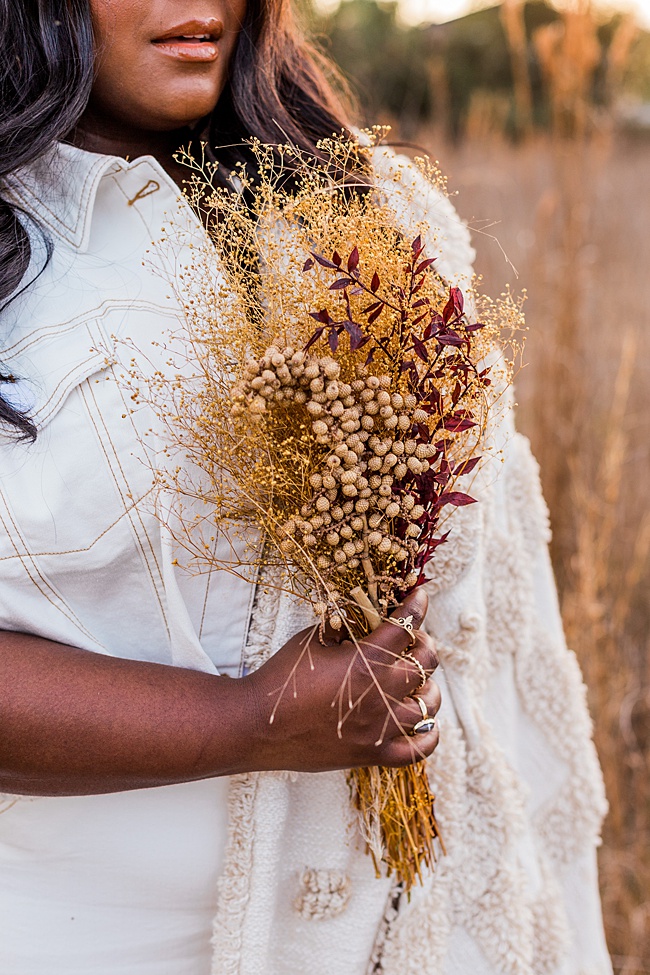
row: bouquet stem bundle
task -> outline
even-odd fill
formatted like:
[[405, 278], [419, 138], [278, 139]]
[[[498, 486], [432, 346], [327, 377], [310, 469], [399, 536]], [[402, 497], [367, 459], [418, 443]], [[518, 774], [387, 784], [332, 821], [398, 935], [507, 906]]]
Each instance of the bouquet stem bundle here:
[[[190, 381], [178, 379], [171, 396], [166, 380], [149, 381], [149, 397], [187, 461], [159, 478], [178, 500], [177, 538], [199, 565], [211, 561], [217, 534], [259, 531], [266, 541], [262, 549], [249, 548], [246, 565], [281, 566], [291, 592], [310, 603], [321, 623], [345, 629], [357, 643], [425, 578], [423, 571], [450, 532], [441, 530], [450, 510], [474, 502], [464, 486], [478, 463], [495, 391], [508, 383], [510, 366], [496, 350], [503, 329], [519, 326], [521, 309], [508, 295], [496, 302], [470, 295], [481, 320], [466, 315], [466, 295], [439, 277], [435, 259], [425, 254], [425, 225], [414, 239], [401, 233], [389, 208], [367, 183], [358, 187], [333, 175], [362, 164], [371, 172], [373, 139], [366, 148], [342, 138], [321, 143], [324, 161], [301, 157], [293, 147], [253, 146], [259, 165], [254, 184], [242, 168], [227, 187], [218, 186], [215, 169], [185, 159], [195, 168], [189, 196], [205, 215], [225, 276], [216, 284], [214, 255], [200, 256], [186, 274], [192, 281], [192, 298], [187, 300], [187, 356], [196, 369]], [[438, 833], [425, 764], [405, 768], [353, 770], [350, 775], [353, 800], [359, 810], [362, 833], [378, 869], [382, 863], [409, 889], [435, 861]], [[436, 173], [426, 161], [420, 163], [425, 179], [436, 180]], [[222, 567], [243, 572], [245, 568], [230, 561]], [[202, 515], [196, 516], [196, 501], [205, 502]]]
[[[422, 762], [416, 765], [398, 769], [376, 767], [354, 770], [350, 775], [353, 799], [359, 812], [365, 840], [379, 877], [382, 862], [409, 891], [416, 879], [422, 881], [424, 869], [431, 869], [436, 861], [436, 840], [444, 850], [433, 808], [434, 797], [431, 792], [425, 766]], [[379, 846], [375, 840], [378, 836], [381, 841]], [[363, 830], [365, 823], [370, 828]]]

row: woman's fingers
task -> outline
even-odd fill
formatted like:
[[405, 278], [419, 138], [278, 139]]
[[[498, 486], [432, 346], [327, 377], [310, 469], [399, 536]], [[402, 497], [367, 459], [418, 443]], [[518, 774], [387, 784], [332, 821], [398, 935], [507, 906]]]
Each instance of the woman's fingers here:
[[393, 739], [384, 749], [382, 753], [381, 764], [387, 767], [399, 767], [414, 764], [430, 756], [438, 745], [440, 736], [437, 723], [435, 729], [429, 733], [410, 737], [403, 736]]
[[416, 644], [395, 660], [390, 672], [390, 690], [395, 697], [406, 696], [415, 692], [422, 686], [424, 680], [430, 678], [438, 666], [439, 660], [432, 639], [426, 634], [420, 631], [416, 634]]
[[383, 745], [381, 761], [383, 765], [395, 767], [416, 763], [432, 754], [439, 741], [439, 729], [437, 723], [430, 732], [413, 734], [413, 728], [420, 721], [424, 720], [424, 709], [428, 717], [435, 717], [440, 707], [441, 697], [439, 687], [432, 681], [428, 681], [427, 684], [417, 696], [422, 700], [424, 707], [422, 709], [416, 699], [407, 699], [393, 709], [395, 722], [393, 726], [394, 736], [390, 741], [386, 740]]
[[417, 696], [422, 702], [428, 716], [435, 717], [440, 707], [441, 701], [441, 694], [438, 685], [430, 679], [416, 695], [406, 698], [392, 708], [394, 717], [393, 736], [402, 737], [411, 733], [414, 726], [425, 717], [423, 709], [415, 698]]
[[419, 587], [406, 597], [398, 609], [398, 611], [404, 611], [406, 615], [412, 615], [414, 628], [419, 628], [425, 618], [428, 606], [428, 595], [423, 587]]
[[[428, 603], [428, 597], [423, 589], [419, 588], [409, 595], [391, 615], [393, 622], [385, 620], [368, 636], [364, 638], [362, 642], [366, 651], [373, 662], [389, 666], [393, 665], [403, 652], [409, 650], [414, 644], [413, 640], [414, 632], [418, 630], [426, 614]], [[410, 629], [405, 625], [396, 620], [408, 620]]]
[[[363, 684], [367, 683], [365, 677], [371, 673], [377, 692], [396, 702], [419, 689], [436, 669], [439, 661], [430, 637], [418, 629], [427, 612], [428, 598], [423, 590], [416, 590], [382, 623], [358, 645], [364, 659], [358, 672]], [[363, 698], [371, 688], [367, 684]]]

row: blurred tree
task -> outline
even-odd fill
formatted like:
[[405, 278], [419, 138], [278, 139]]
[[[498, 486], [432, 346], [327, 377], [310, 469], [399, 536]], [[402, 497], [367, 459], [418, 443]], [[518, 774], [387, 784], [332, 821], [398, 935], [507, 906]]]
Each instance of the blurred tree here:
[[399, 118], [402, 122], [402, 131], [408, 134], [411, 127], [431, 114], [431, 102], [427, 72], [427, 48], [424, 32], [419, 29], [406, 29], [400, 26], [397, 19], [397, 2], [377, 3], [372, 0], [345, 0], [330, 16], [314, 15], [314, 26], [325, 47], [350, 80], [361, 104], [365, 122], [370, 124]]
[[623, 90], [627, 92], [632, 96], [646, 103], [650, 103], [650, 32], [639, 32], [633, 42], [623, 77]]

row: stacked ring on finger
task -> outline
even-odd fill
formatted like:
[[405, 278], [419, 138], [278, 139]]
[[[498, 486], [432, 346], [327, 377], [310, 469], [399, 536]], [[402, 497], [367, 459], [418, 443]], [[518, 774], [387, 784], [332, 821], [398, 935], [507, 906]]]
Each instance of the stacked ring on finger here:
[[419, 695], [410, 695], [418, 704], [423, 718], [415, 724], [410, 734], [413, 736], [420, 734], [424, 734], [435, 731], [437, 724], [435, 715], [429, 715], [426, 703]]
[[410, 615], [406, 617], [387, 617], [386, 621], [406, 631], [410, 638], [409, 646], [412, 647], [416, 644], [416, 637], [413, 628], [413, 616]]
[[[420, 683], [413, 693], [417, 693], [418, 691], [422, 690], [428, 680], [428, 676], [422, 664], [414, 655], [409, 652], [405, 652], [401, 654], [402, 659], [407, 660], [415, 666], [420, 678]], [[413, 697], [413, 694], [409, 695]]]

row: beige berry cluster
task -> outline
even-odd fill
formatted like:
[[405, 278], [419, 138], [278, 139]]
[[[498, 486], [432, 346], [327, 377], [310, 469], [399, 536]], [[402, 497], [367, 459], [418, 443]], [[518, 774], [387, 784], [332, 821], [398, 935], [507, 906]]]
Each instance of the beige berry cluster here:
[[[371, 375], [366, 367], [358, 365], [354, 381], [342, 382], [340, 365], [332, 356], [318, 356], [289, 348], [269, 347], [261, 359], [246, 362], [243, 379], [232, 389], [233, 415], [261, 415], [283, 401], [292, 401], [303, 406], [310, 418], [315, 441], [324, 447], [322, 467], [309, 476], [313, 494], [284, 525], [281, 550], [304, 566], [306, 561], [325, 579], [333, 570], [342, 576], [360, 567], [386, 582], [397, 573], [399, 563], [409, 563], [418, 551], [419, 522], [424, 510], [410, 490], [394, 491], [392, 486], [410, 472], [415, 475], [425, 472], [436, 449], [430, 444], [417, 443], [411, 434], [414, 424], [427, 422], [428, 414], [417, 407], [416, 396], [391, 390], [393, 382], [388, 375]], [[404, 539], [397, 538], [392, 531], [392, 521], [399, 516], [409, 522]], [[411, 570], [399, 584], [408, 587], [417, 582], [417, 573]]]

